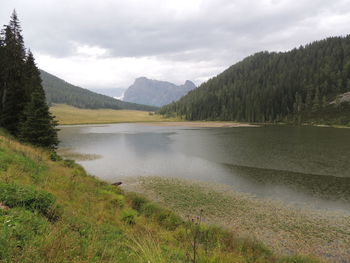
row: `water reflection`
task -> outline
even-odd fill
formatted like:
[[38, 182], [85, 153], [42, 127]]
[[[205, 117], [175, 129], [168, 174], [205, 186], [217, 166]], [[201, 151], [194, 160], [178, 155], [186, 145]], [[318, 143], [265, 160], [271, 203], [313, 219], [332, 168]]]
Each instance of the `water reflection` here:
[[115, 124], [111, 125], [79, 126], [62, 126], [59, 135], [62, 142], [60, 147], [70, 148], [74, 151], [89, 154], [97, 154], [103, 157], [97, 160], [79, 161], [88, 172], [109, 181], [123, 180], [124, 176], [165, 176], [180, 177], [227, 184], [240, 191], [247, 192], [262, 197], [275, 198], [291, 202], [306, 202], [324, 208], [341, 208], [350, 210], [350, 161], [350, 130], [309, 127], [284, 127], [238, 128], [209, 128], [155, 127], [136, 124]]

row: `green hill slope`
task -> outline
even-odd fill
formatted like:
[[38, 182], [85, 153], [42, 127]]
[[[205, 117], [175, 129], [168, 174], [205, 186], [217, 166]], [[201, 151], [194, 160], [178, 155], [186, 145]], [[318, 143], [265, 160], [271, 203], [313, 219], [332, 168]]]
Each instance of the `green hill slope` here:
[[125, 109], [136, 110], [153, 111], [157, 109], [156, 107], [143, 105], [132, 103], [125, 102], [103, 95], [75, 86], [61, 79], [42, 70], [41, 72], [42, 83], [45, 91], [48, 104], [66, 104], [80, 108], [95, 109], [101, 109], [105, 108], [112, 109]]
[[350, 91], [350, 36], [329, 38], [286, 52], [275, 53], [263, 52], [255, 54], [232, 66], [222, 73], [203, 84], [198, 88], [176, 102], [163, 107], [160, 111], [161, 114], [178, 114], [189, 120], [233, 120], [253, 122], [294, 121], [302, 122], [309, 121], [338, 124], [350, 124], [350, 106], [348, 102], [329, 104], [339, 95]]

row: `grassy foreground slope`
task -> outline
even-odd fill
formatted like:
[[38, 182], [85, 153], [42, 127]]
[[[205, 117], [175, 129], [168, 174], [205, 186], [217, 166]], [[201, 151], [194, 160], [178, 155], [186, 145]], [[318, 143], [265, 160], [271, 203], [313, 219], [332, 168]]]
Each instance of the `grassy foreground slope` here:
[[61, 104], [56, 104], [50, 108], [50, 110], [59, 122], [60, 125], [69, 124], [93, 124], [116, 123], [141, 122], [149, 122], [168, 121], [177, 120], [174, 118], [166, 118], [160, 115], [153, 114], [145, 111], [133, 110], [123, 110], [101, 109], [84, 109], [76, 108], [72, 106]]
[[[150, 202], [143, 198], [134, 194], [124, 194], [120, 189], [87, 175], [83, 169], [72, 161], [66, 160], [52, 161], [53, 156], [41, 150], [21, 144], [1, 132], [0, 137], [0, 262], [46, 262], [153, 262], [257, 262], [318, 262], [300, 257], [286, 258], [278, 257], [258, 242], [239, 239], [217, 227], [209, 227], [184, 221], [174, 213]], [[193, 260], [193, 241], [196, 245], [196, 261]]]

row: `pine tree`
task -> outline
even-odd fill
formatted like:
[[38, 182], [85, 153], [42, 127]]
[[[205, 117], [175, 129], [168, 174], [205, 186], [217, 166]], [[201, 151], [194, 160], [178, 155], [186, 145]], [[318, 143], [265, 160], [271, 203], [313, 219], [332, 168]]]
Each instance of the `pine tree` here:
[[31, 51], [29, 49], [26, 59], [24, 67], [25, 89], [24, 99], [26, 104], [30, 102], [31, 98], [31, 95], [37, 87], [42, 87], [42, 81], [40, 76], [40, 72], [35, 63], [35, 60], [33, 55]]
[[19, 138], [23, 141], [30, 143], [37, 146], [51, 149], [55, 149], [58, 144], [57, 129], [56, 130], [57, 123], [49, 111], [49, 108], [46, 102], [44, 90], [41, 83], [40, 72], [36, 66], [33, 54], [29, 50], [29, 53], [25, 64], [26, 92], [22, 95], [29, 100], [28, 101], [21, 117], [21, 123], [19, 129]]
[[54, 118], [49, 111], [49, 109], [45, 101], [45, 95], [43, 91], [38, 89], [32, 93], [30, 102], [26, 106], [22, 123], [21, 122], [20, 128], [19, 137], [22, 141], [30, 143], [37, 146], [51, 149], [55, 149], [58, 144], [57, 130], [55, 127], [57, 123]]
[[4, 81], [2, 91], [2, 108], [0, 125], [7, 129], [11, 134], [17, 135], [18, 131], [21, 114], [25, 106], [26, 100], [24, 94], [24, 86], [25, 80], [24, 75], [25, 51], [23, 39], [21, 33], [22, 31], [17, 16], [16, 11], [14, 11], [11, 17], [10, 24], [4, 28], [3, 53], [3, 61], [5, 65], [4, 72]]
[[3, 29], [0, 39], [0, 125], [19, 138], [23, 141], [31, 143], [37, 146], [53, 149], [58, 145], [57, 131], [56, 127], [57, 123], [52, 116], [46, 103], [44, 90], [41, 83], [40, 72], [36, 66], [33, 54], [29, 51], [27, 56], [26, 56], [23, 38], [21, 34], [22, 31], [20, 25], [16, 12], [14, 11], [11, 17], [10, 24]]
[[314, 111], [316, 111], [320, 109], [320, 99], [319, 90], [320, 89], [316, 88], [315, 95], [313, 100], [313, 104], [312, 109]]
[[5, 71], [5, 67], [6, 67], [4, 59], [4, 44], [3, 35], [1, 31], [0, 33], [0, 119], [1, 121], [2, 111], [2, 102], [4, 86], [5, 78], [5, 74], [4, 76]]

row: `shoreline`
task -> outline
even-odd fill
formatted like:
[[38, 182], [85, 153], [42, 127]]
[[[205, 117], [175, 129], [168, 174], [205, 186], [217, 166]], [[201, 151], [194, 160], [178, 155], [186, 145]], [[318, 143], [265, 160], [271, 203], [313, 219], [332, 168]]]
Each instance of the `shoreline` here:
[[56, 104], [50, 108], [50, 112], [55, 116], [60, 126], [73, 125], [100, 125], [128, 123], [144, 124], [154, 126], [168, 126], [209, 127], [219, 128], [242, 127], [259, 127], [267, 125], [271, 125], [308, 126], [334, 128], [350, 128], [350, 126], [344, 125], [332, 125], [319, 123], [309, 122], [302, 123], [301, 125], [296, 125], [292, 123], [281, 122], [277, 123], [268, 123], [264, 122], [260, 123], [253, 123], [233, 121], [188, 121], [184, 120], [179, 117], [167, 117], [150, 112], [134, 110], [124, 110], [102, 109], [81, 109], [71, 106], [63, 104]]
[[350, 262], [350, 257], [348, 248], [350, 243], [350, 216], [340, 211], [321, 211], [306, 207], [298, 207], [275, 200], [257, 198], [253, 196], [232, 190], [229, 186], [177, 178], [151, 177], [129, 178], [123, 182], [122, 189], [128, 192], [137, 192], [156, 202], [173, 210], [184, 218], [189, 215], [194, 216], [203, 208], [205, 221], [210, 224], [221, 226], [228, 230], [237, 234], [242, 237], [250, 236], [266, 244], [278, 253], [287, 254], [293, 253], [317, 256], [331, 262]]
[[274, 126], [293, 126], [291, 127], [305, 126], [323, 128], [348, 129], [350, 129], [350, 126], [337, 125], [315, 124], [307, 124], [307, 123], [300, 125], [295, 125], [287, 123], [243, 123], [227, 121], [228, 122], [222, 121], [207, 121], [209, 122], [203, 121], [168, 121], [170, 120], [165, 121], [159, 120], [161, 121], [131, 121], [109, 122], [92, 122], [70, 123], [59, 123], [58, 127], [61, 126], [98, 125], [121, 124], [137, 124], [149, 126], [177, 127], [186, 127], [219, 128], [224, 128], [247, 127], [251, 127]]
[[170, 122], [166, 121], [168, 122], [149, 122], [145, 123], [146, 125], [150, 126], [154, 126], [175, 127], [194, 127], [215, 128], [222, 128], [243, 127], [260, 127], [260, 125], [246, 123], [232, 122], [226, 122], [218, 121], [220, 122], [210, 121], [206, 122], [202, 121], [176, 121]]
[[305, 126], [323, 128], [348, 129], [350, 128], [349, 126], [337, 125], [315, 124], [307, 124], [307, 123], [300, 125], [295, 125], [287, 123], [244, 123], [228, 121], [176, 121], [178, 120], [170, 121], [168, 120], [164, 121], [161, 120], [157, 121], [120, 121], [112, 122], [108, 121], [94, 122], [67, 123], [59, 123], [57, 127], [64, 126], [71, 126], [98, 125], [121, 124], [136, 124], [149, 126], [178, 127], [196, 127], [201, 128], [199, 127], [206, 128], [223, 128], [256, 127], [254, 128], [265, 126], [287, 126], [298, 127]]

